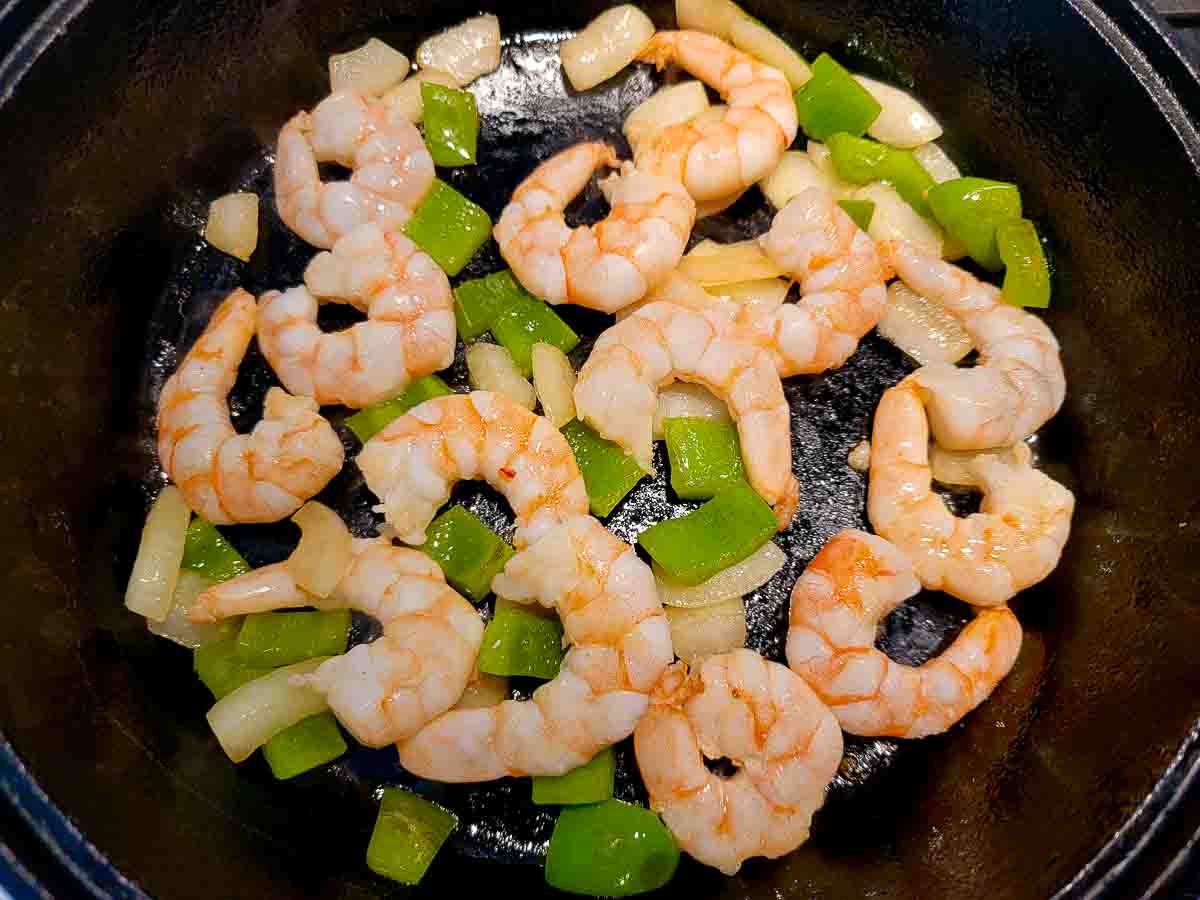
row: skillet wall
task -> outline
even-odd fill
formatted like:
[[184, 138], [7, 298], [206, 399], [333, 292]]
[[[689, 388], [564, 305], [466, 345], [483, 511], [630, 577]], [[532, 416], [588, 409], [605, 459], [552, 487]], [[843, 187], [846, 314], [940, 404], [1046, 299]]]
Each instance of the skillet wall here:
[[[42, 57], [0, 114], [0, 349], [0, 552], [9, 588], [0, 609], [0, 728], [48, 793], [115, 864], [153, 894], [165, 897], [366, 897], [388, 890], [362, 873], [366, 824], [343, 825], [337, 787], [290, 790], [238, 776], [208, 738], [184, 655], [150, 639], [120, 607], [121, 582], [146, 500], [138, 490], [147, 448], [137, 445], [135, 392], [149, 312], [177, 253], [192, 240], [205, 205], [273, 136], [289, 112], [312, 103], [325, 89], [324, 58], [381, 26], [409, 49], [417, 34], [477, 11], [459, 2], [365, 3], [124, 3], [88, 5]], [[765, 20], [880, 74], [910, 75], [971, 170], [1020, 182], [1030, 215], [1046, 225], [1059, 261], [1052, 324], [1062, 341], [1071, 388], [1065, 409], [1043, 438], [1080, 498], [1075, 531], [1062, 566], [1019, 610], [1030, 631], [1017, 673], [979, 714], [894, 772], [887, 808], [853, 808], [826, 828], [828, 837], [780, 864], [750, 865], [736, 881], [709, 878], [677, 887], [720, 896], [1046, 896], [1069, 880], [1134, 810], [1172, 758], [1200, 710], [1200, 666], [1195, 665], [1200, 484], [1193, 393], [1200, 384], [1200, 332], [1192, 265], [1199, 238], [1200, 183], [1180, 142], [1106, 43], [1063, 3], [806, 2], [785, 5], [746, 4]], [[541, 892], [539, 871], [460, 864], [441, 867], [437, 887], [487, 890], [483, 878], [511, 877], [513, 889]], [[600, 5], [589, 1], [566, 12], [528, 3], [497, 7], [506, 28], [580, 26]]]

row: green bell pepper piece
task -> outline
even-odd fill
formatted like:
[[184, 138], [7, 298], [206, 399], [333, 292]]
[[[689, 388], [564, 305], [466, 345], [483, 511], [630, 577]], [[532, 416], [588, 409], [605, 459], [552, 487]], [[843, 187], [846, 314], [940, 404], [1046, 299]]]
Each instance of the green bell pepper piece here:
[[364, 443], [397, 418], [421, 403], [433, 398], [454, 393], [438, 375], [427, 375], [415, 380], [397, 397], [363, 408], [345, 420], [347, 427]]
[[474, 341], [491, 328], [493, 322], [501, 312], [527, 293], [509, 270], [505, 269], [484, 277], [464, 282], [454, 289], [456, 322], [459, 336], [466, 342]]
[[263, 747], [263, 755], [277, 780], [286, 780], [330, 762], [347, 752], [348, 746], [333, 715], [327, 711], [306, 718], [271, 738]]
[[238, 653], [238, 635], [233, 635], [226, 639], [204, 645], [194, 650], [193, 659], [194, 671], [218, 701], [243, 685], [270, 673], [272, 668], [248, 664]]
[[456, 816], [443, 808], [407, 790], [390, 787], [384, 789], [378, 817], [367, 850], [366, 859], [368, 867], [378, 874], [403, 884], [412, 885], [418, 884], [441, 847], [457, 826], [458, 820]]
[[667, 418], [664, 422], [664, 432], [670, 468], [671, 487], [681, 499], [709, 499], [726, 486], [744, 480], [745, 474], [737, 431], [732, 422], [695, 417]]
[[996, 240], [999, 254], [1006, 267], [1002, 290], [1004, 301], [1017, 306], [1041, 308], [1048, 308], [1050, 301], [1050, 273], [1039, 236], [1033, 223], [1026, 219], [1013, 219], [1000, 224], [996, 231]]
[[434, 163], [439, 166], [449, 167], [475, 164], [480, 120], [474, 96], [468, 91], [451, 88], [426, 80], [420, 85], [424, 112], [425, 140]]
[[492, 222], [487, 212], [440, 179], [434, 179], [432, 187], [403, 228], [404, 233], [435, 260], [437, 264], [451, 276], [457, 275], [487, 240], [491, 232]]
[[625, 897], [657, 889], [671, 880], [679, 861], [679, 850], [672, 835], [656, 814], [642, 807], [611, 799], [595, 805], [567, 807], [560, 814], [550, 839], [545, 868], [546, 881], [550, 886], [567, 892], [608, 897]]
[[330, 610], [305, 612], [265, 612], [246, 616], [237, 639], [237, 651], [243, 661], [252, 666], [277, 668], [320, 656], [332, 656], [344, 653], [347, 647], [351, 622], [350, 610]]
[[909, 151], [893, 148], [872, 140], [842, 133], [829, 136], [827, 143], [835, 169], [842, 178], [856, 184], [863, 184], [873, 181], [884, 181], [892, 184], [903, 199], [921, 215], [930, 218], [933, 214], [926, 195], [936, 184], [928, 172]]
[[937, 184], [928, 191], [928, 200], [934, 216], [950, 236], [962, 242], [972, 259], [989, 271], [998, 272], [1003, 266], [996, 240], [996, 229], [999, 223], [1022, 216], [1022, 204], [1018, 188], [1013, 184], [975, 177], [964, 177]]
[[536, 805], [575, 805], [597, 803], [613, 797], [615, 778], [615, 755], [611, 748], [606, 748], [585, 764], [560, 776], [535, 776], [532, 780], [532, 802]]
[[194, 517], [190, 523], [186, 532], [184, 553], [181, 567], [199, 572], [214, 582], [222, 582], [250, 571], [250, 566], [214, 525], [199, 517]]
[[532, 375], [532, 349], [535, 343], [548, 343], [567, 354], [580, 342], [578, 336], [558, 315], [550, 306], [523, 290], [496, 316], [491, 325], [491, 330], [497, 341], [508, 349], [521, 373], [527, 378]]
[[875, 209], [875, 203], [869, 200], [843, 199], [838, 201], [839, 205], [851, 218], [862, 231], [868, 231]]
[[515, 605], [498, 603], [495, 613], [485, 629], [477, 662], [480, 671], [487, 674], [509, 676], [526, 676], [548, 680], [554, 678], [558, 673], [564, 653], [562, 647], [563, 627], [558, 620], [521, 609]]
[[821, 53], [811, 65], [812, 78], [794, 93], [800, 127], [809, 138], [823, 142], [834, 133], [843, 132], [856, 136], [863, 135], [879, 115], [882, 107], [869, 92], [858, 83], [849, 72], [826, 53]]
[[437, 517], [427, 529], [427, 539], [420, 549], [438, 563], [451, 586], [474, 602], [483, 601], [491, 591], [491, 582], [514, 554], [514, 550], [470, 511], [461, 506], [453, 506]]
[[778, 525], [770, 506], [745, 482], [721, 490], [713, 499], [684, 516], [663, 521], [641, 533], [638, 542], [671, 579], [685, 585], [694, 586], [749, 556], [770, 539]]
[[603, 438], [585, 423], [576, 418], [563, 427], [562, 434], [571, 447], [585, 483], [591, 512], [598, 517], [607, 517], [615, 507], [646, 474], [638, 465], [635, 460], [618, 445]]

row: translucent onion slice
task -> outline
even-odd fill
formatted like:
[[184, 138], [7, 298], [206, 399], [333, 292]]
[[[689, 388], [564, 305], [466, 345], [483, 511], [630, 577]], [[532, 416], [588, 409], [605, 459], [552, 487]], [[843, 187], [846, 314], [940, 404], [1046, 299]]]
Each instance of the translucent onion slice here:
[[745, 646], [747, 630], [744, 600], [739, 596], [708, 607], [689, 609], [667, 607], [665, 611], [668, 619], [675, 654], [692, 666], [703, 657]]
[[468, 684], [454, 708], [465, 709], [490, 708], [510, 698], [510, 686], [508, 677], [481, 673], [476, 673], [476, 677]]
[[420, 67], [439, 70], [447, 73], [456, 79], [460, 85], [466, 85], [476, 78], [495, 70], [499, 66], [501, 47], [499, 22], [497, 16], [488, 14], [469, 19], [458, 25], [425, 40], [417, 49], [416, 58]]
[[185, 569], [180, 571], [177, 583], [172, 606], [166, 618], [160, 622], [148, 620], [148, 628], [151, 633], [192, 649], [229, 637], [236, 633], [241, 623], [240, 617], [213, 623], [194, 623], [188, 620], [187, 616], [199, 595], [216, 583], [197, 572]]
[[929, 143], [917, 148], [912, 151], [919, 164], [928, 172], [935, 182], [941, 183], [962, 177], [959, 169], [940, 146], [935, 143]]
[[531, 351], [534, 388], [544, 414], [559, 429], [576, 417], [573, 394], [577, 376], [568, 358], [559, 348], [549, 344], [536, 343]]
[[937, 362], [955, 363], [968, 354], [973, 346], [971, 339], [960, 323], [942, 307], [915, 293], [902, 283], [897, 281], [888, 286], [888, 308], [878, 325], [878, 333], [922, 365]]
[[697, 30], [707, 32], [727, 41], [731, 38], [733, 24], [746, 17], [745, 12], [730, 0], [676, 0], [675, 9], [678, 29]]
[[847, 460], [848, 466], [852, 469], [859, 472], [868, 472], [870, 464], [871, 448], [869, 440], [862, 440], [852, 448], [848, 455]]
[[1032, 452], [1028, 444], [1022, 442], [1011, 446], [989, 450], [969, 451], [951, 451], [932, 443], [929, 447], [929, 458], [934, 480], [944, 485], [971, 487], [983, 487], [974, 465], [982, 459], [994, 459], [1010, 466], [1023, 467], [1032, 465]]
[[659, 392], [658, 401], [653, 427], [655, 441], [664, 439], [663, 423], [666, 418], [695, 417], [723, 420], [730, 419], [726, 404], [701, 385], [681, 382], [676, 382], [664, 388]]
[[502, 394], [525, 408], [532, 410], [536, 404], [536, 395], [533, 385], [522, 376], [509, 351], [500, 345], [478, 342], [466, 348], [466, 359], [471, 387], [477, 389]]
[[893, 186], [879, 182], [874, 182], [855, 189], [848, 196], [852, 198], [870, 201], [876, 205], [867, 231], [874, 240], [895, 240], [913, 243], [933, 255], [942, 256], [944, 242], [944, 232], [936, 223], [919, 214], [904, 200]]
[[192, 513], [175, 485], [166, 485], [152, 505], [143, 528], [138, 550], [125, 594], [125, 605], [130, 611], [159, 622], [165, 620], [172, 606], [184, 550], [186, 532]]
[[743, 304], [760, 306], [772, 309], [783, 303], [791, 286], [791, 282], [784, 278], [770, 278], [712, 286], [708, 291], [711, 295]]
[[678, 268], [681, 273], [705, 287], [778, 277], [784, 273], [762, 250], [755, 239], [722, 245], [712, 241], [704, 241], [682, 258]]
[[647, 15], [635, 6], [627, 4], [606, 10], [594, 19], [580, 33], [560, 44], [560, 57], [566, 76], [574, 89], [582, 91], [595, 86], [612, 77], [633, 62], [637, 55], [655, 33], [654, 25]]
[[809, 158], [817, 168], [833, 185], [835, 196], [840, 197], [854, 189], [855, 185], [841, 178], [833, 162], [831, 152], [826, 145], [820, 142], [809, 140], [805, 148]]
[[721, 571], [706, 581], [696, 586], [684, 586], [670, 580], [655, 563], [654, 569], [661, 602], [668, 606], [684, 608], [696, 608], [705, 607], [747, 594], [764, 584], [780, 570], [786, 561], [786, 554], [774, 542], [769, 542], [743, 561]]
[[205, 240], [216, 249], [247, 262], [257, 246], [258, 234], [259, 199], [256, 194], [239, 192], [225, 195], [211, 202], [204, 234]]
[[880, 114], [868, 129], [868, 135], [883, 143], [905, 149], [915, 148], [935, 140], [943, 134], [942, 127], [923, 105], [906, 92], [895, 87], [861, 75], [854, 75], [855, 79], [869, 92], [882, 107]]
[[328, 63], [331, 91], [345, 90], [379, 96], [405, 79], [410, 72], [410, 61], [404, 54], [382, 41], [372, 37], [361, 46], [349, 52], [330, 56]]
[[310, 675], [328, 657], [318, 657], [289, 666], [280, 668], [239, 688], [218, 701], [207, 714], [208, 724], [231, 761], [241, 762], [275, 735], [305, 718], [325, 710], [327, 705], [324, 695], [310, 687], [291, 683], [294, 676]]
[[423, 121], [423, 103], [420, 84], [427, 82], [454, 88], [460, 87], [460, 83], [453, 76], [435, 69], [422, 69], [385, 94], [382, 99], [390, 109], [414, 124]]
[[339, 515], [332, 509], [316, 501], [308, 501], [291, 519], [302, 531], [300, 542], [285, 564], [296, 583], [307, 592], [322, 598], [330, 595], [349, 569], [352, 559], [352, 536]]
[[630, 144], [635, 147], [654, 138], [662, 130], [673, 125], [691, 120], [709, 108], [709, 100], [704, 86], [700, 81], [690, 80], [662, 88], [633, 109], [624, 120], [623, 131]]
[[735, 19], [730, 27], [730, 42], [737, 48], [782, 72], [793, 89], [799, 88], [811, 78], [811, 71], [807, 63], [794, 48], [773, 31], [749, 17]]
[[759, 186], [770, 203], [777, 209], [781, 209], [794, 197], [808, 188], [817, 187], [840, 196], [842, 185], [830, 176], [827, 170], [819, 166], [805, 151], [789, 151], [784, 153], [779, 163], [769, 176], [760, 181]]

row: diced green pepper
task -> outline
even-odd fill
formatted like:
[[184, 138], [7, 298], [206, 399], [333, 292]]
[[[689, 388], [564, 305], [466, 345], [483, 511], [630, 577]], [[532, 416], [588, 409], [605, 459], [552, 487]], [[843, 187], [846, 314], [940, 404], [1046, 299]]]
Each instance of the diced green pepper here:
[[698, 584], [749, 556], [770, 539], [778, 525], [770, 506], [745, 482], [724, 489], [704, 505], [682, 517], [665, 520], [641, 533], [639, 543], [672, 580], [690, 586]]
[[437, 517], [427, 529], [427, 540], [421, 549], [439, 564], [448, 582], [458, 591], [475, 602], [482, 601], [490, 592], [491, 581], [503, 568], [514, 553], [513, 549], [470, 511], [461, 506], [453, 506]]
[[450, 276], [457, 275], [487, 240], [491, 232], [492, 222], [487, 212], [440, 179], [434, 179], [432, 187], [403, 228], [404, 233], [434, 259], [437, 264]]
[[904, 200], [923, 216], [931, 218], [933, 214], [926, 196], [936, 184], [927, 171], [908, 150], [893, 148], [875, 141], [842, 133], [829, 136], [827, 143], [835, 169], [842, 178], [856, 184], [863, 184], [873, 181], [883, 181], [891, 183]]
[[194, 517], [190, 523], [186, 532], [185, 547], [181, 567], [194, 570], [201, 573], [214, 582], [222, 582], [250, 571], [250, 566], [214, 525], [199, 517]]
[[547, 343], [567, 354], [580, 342], [578, 336], [557, 314], [550, 306], [523, 290], [511, 303], [496, 316], [491, 326], [491, 330], [497, 341], [509, 350], [519, 370], [527, 379], [532, 373], [532, 349], [535, 343]]
[[568, 807], [561, 812], [552, 834], [546, 858], [545, 877], [550, 886], [567, 892], [608, 897], [625, 897], [658, 889], [671, 880], [679, 861], [679, 849], [672, 835], [656, 814], [642, 807], [612, 799], [595, 805]]
[[1000, 223], [1023, 215], [1019, 189], [1013, 184], [975, 177], [963, 177], [935, 185], [928, 191], [928, 200], [934, 216], [951, 237], [963, 242], [972, 259], [990, 271], [999, 272], [1003, 265], [996, 242], [996, 228]]
[[263, 746], [263, 754], [275, 777], [280, 780], [286, 780], [332, 761], [346, 752], [348, 746], [332, 714], [327, 711], [306, 718], [276, 735]]
[[474, 96], [468, 91], [451, 88], [425, 80], [420, 86], [424, 113], [425, 140], [434, 163], [439, 166], [461, 166], [475, 163], [479, 124], [479, 116]]
[[839, 205], [851, 218], [862, 231], [868, 231], [875, 209], [875, 203], [869, 200], [843, 199], [838, 201]]
[[603, 438], [581, 420], [572, 420], [561, 431], [572, 450], [584, 480], [592, 514], [601, 517], [608, 516], [615, 507], [646, 474], [638, 465], [635, 460], [618, 445]]
[[482, 278], [466, 281], [455, 288], [455, 312], [458, 334], [466, 342], [473, 341], [491, 328], [493, 322], [501, 312], [527, 293], [509, 270], [505, 269]]
[[724, 487], [744, 480], [745, 474], [737, 431], [732, 422], [695, 417], [667, 418], [663, 424], [670, 469], [671, 487], [681, 499], [709, 499]]
[[863, 135], [879, 115], [883, 108], [868, 91], [857, 82], [849, 72], [826, 53], [821, 53], [811, 65], [812, 78], [794, 94], [800, 126], [809, 138], [822, 142], [834, 133], [843, 132], [856, 136]]
[[194, 651], [193, 662], [195, 672], [218, 701], [243, 685], [273, 671], [270, 667], [249, 665], [239, 654], [237, 634], [226, 639], [203, 645]]
[[384, 789], [378, 817], [368, 846], [366, 858], [368, 867], [378, 874], [403, 884], [412, 885], [418, 884], [441, 847], [457, 826], [457, 817], [441, 807], [407, 790], [389, 787]]
[[363, 408], [345, 420], [347, 427], [364, 443], [397, 418], [428, 399], [453, 393], [441, 378], [436, 375], [427, 375], [415, 380], [397, 397]]
[[575, 805], [596, 803], [612, 798], [615, 780], [615, 755], [611, 748], [606, 748], [585, 764], [560, 776], [535, 776], [532, 780], [532, 802], [536, 805]]
[[485, 674], [509, 676], [526, 676], [548, 680], [557, 676], [564, 653], [562, 647], [563, 627], [558, 620], [521, 609], [510, 603], [498, 604], [495, 613], [485, 629], [477, 662], [478, 669]]
[[1050, 275], [1040, 239], [1033, 223], [1026, 219], [1014, 219], [1000, 224], [995, 232], [999, 255], [1006, 267], [1002, 290], [1004, 301], [1017, 306], [1041, 308], [1048, 308], [1050, 301]]
[[350, 610], [330, 610], [306, 612], [272, 612], [247, 615], [238, 636], [237, 649], [241, 658], [249, 665], [274, 668], [289, 665], [318, 656], [332, 656], [344, 653], [347, 647], [351, 622]]

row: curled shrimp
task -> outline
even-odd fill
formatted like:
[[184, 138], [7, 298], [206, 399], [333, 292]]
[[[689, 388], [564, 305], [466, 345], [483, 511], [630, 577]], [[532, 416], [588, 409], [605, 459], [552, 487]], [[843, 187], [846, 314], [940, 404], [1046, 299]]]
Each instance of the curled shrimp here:
[[203, 333], [162, 389], [158, 412], [158, 453], [165, 472], [177, 485], [191, 509], [216, 524], [276, 522], [294, 512], [321, 489], [341, 470], [344, 458], [342, 444], [328, 422], [319, 415], [314, 400], [291, 396], [278, 387], [267, 391], [263, 418], [248, 435], [235, 432], [226, 400], [255, 329], [255, 302], [251, 295], [240, 288], [231, 293], [215, 311]]
[[[728, 875], [734, 875], [746, 859], [757, 856], [776, 858], [791, 852], [807, 840], [812, 816], [824, 801], [826, 787], [836, 773], [843, 753], [843, 738], [836, 719], [801, 678], [783, 665], [767, 661], [751, 650], [741, 649], [707, 657], [690, 675], [683, 662], [669, 670], [634, 735], [637, 762], [650, 797], [650, 803], [671, 830], [683, 851]], [[705, 759], [729, 758], [739, 770], [730, 778], [708, 770]]]
[[972, 464], [984, 495], [980, 512], [957, 519], [933, 490], [929, 458], [929, 425], [915, 373], [884, 393], [876, 411], [872, 435], [868, 491], [868, 516], [876, 532], [896, 545], [913, 560], [915, 573], [926, 588], [944, 591], [975, 606], [999, 606], [1007, 603], [1016, 593], [1043, 580], [1057, 564], [1069, 533], [1075, 498], [1069, 490], [1032, 467], [1009, 464], [996, 455], [981, 455]]
[[678, 379], [703, 385], [725, 402], [737, 424], [743, 456], [750, 483], [775, 510], [782, 529], [793, 518], [800, 488], [791, 471], [790, 410], [771, 359], [756, 347], [731, 335], [729, 316], [734, 304], [718, 304], [704, 310], [663, 302], [654, 302], [642, 307], [601, 334], [579, 375], [574, 394], [578, 416], [607, 438], [624, 447], [645, 471], [652, 471], [653, 422], [658, 389]]
[[[414, 379], [448, 367], [453, 360], [456, 331], [451, 290], [445, 273], [406, 237], [367, 222], [336, 241], [332, 250], [317, 255], [306, 270], [306, 285], [264, 294], [258, 304], [258, 336], [260, 347], [288, 391], [315, 398], [319, 404], [339, 404], [359, 408], [396, 396]], [[317, 324], [318, 297], [348, 302], [367, 312], [368, 320], [336, 332], [323, 332]]]
[[939, 445], [951, 450], [985, 449], [1015, 444], [1030, 436], [1057, 412], [1064, 400], [1066, 384], [1057, 341], [1045, 323], [1035, 315], [1005, 303], [1000, 290], [978, 280], [965, 271], [902, 241], [880, 244], [900, 278], [914, 290], [946, 308], [969, 333], [980, 355], [976, 366], [960, 368], [948, 363], [928, 364], [917, 371], [915, 379], [926, 406], [934, 438]]
[[799, 124], [791, 88], [783, 74], [711, 35], [695, 31], [659, 31], [637, 56], [662, 68], [674, 62], [716, 90], [728, 106], [715, 107], [695, 119], [667, 127], [653, 139], [634, 148], [637, 167], [680, 180], [696, 202], [700, 216], [720, 211], [774, 169], [785, 151], [795, 138]]
[[199, 596], [188, 618], [196, 622], [212, 622], [234, 615], [288, 608], [355, 609], [372, 615], [382, 624], [382, 637], [323, 662], [314, 672], [298, 679], [325, 695], [332, 711], [361, 744], [379, 747], [408, 737], [457, 702], [472, 675], [484, 628], [481, 617], [471, 604], [447, 585], [439, 565], [422, 552], [394, 546], [380, 539], [355, 539], [351, 566], [328, 598], [317, 598], [297, 586], [285, 562], [264, 567], [209, 588]]
[[448, 500], [452, 486], [460, 480], [482, 478], [507, 498], [518, 521], [514, 542], [519, 549], [571, 516], [588, 512], [589, 503], [584, 483], [570, 446], [552, 423], [499, 394], [478, 391], [433, 398], [399, 417], [368, 441], [356, 459], [368, 486], [380, 499], [385, 518], [405, 544], [421, 545], [425, 540], [425, 529], [440, 506]]
[[921, 589], [909, 559], [887, 540], [850, 528], [834, 536], [807, 568], [792, 590], [787, 645], [787, 662], [830, 708], [845, 731], [855, 735], [918, 738], [944, 732], [985, 700], [1013, 667], [1022, 643], [1022, 625], [1007, 607], [980, 610], [944, 652], [917, 668], [897, 663], [875, 647], [876, 627], [890, 611]]
[[[277, 208], [284, 223], [308, 243], [326, 249], [361, 223], [372, 222], [391, 232], [404, 224], [431, 187], [434, 177], [434, 164], [418, 129], [406, 118], [381, 100], [349, 91], [336, 91], [324, 99], [310, 112], [300, 112], [282, 128], [278, 141], [274, 177]], [[333, 162], [353, 170], [348, 181], [322, 182], [317, 166], [321, 162]]]
[[601, 183], [612, 212], [597, 224], [569, 229], [563, 215], [566, 206], [584, 188], [597, 168], [619, 166], [614, 149], [605, 143], [575, 144], [542, 163], [518, 186], [493, 231], [501, 253], [522, 285], [549, 303], [571, 303], [611, 313], [638, 300], [679, 263], [695, 218], [695, 206], [682, 185], [672, 179], [637, 170], [626, 162], [619, 174]]
[[592, 516], [580, 515], [568, 519], [516, 554], [493, 582], [497, 593], [512, 600], [538, 603], [558, 610], [564, 629], [564, 643], [571, 645], [555, 678], [537, 689], [528, 701], [507, 700], [489, 708], [448, 711], [398, 747], [401, 765], [417, 776], [452, 782], [484, 781], [506, 776], [562, 774], [587, 762], [599, 751], [631, 734], [646, 709], [649, 693], [673, 658], [669, 627], [657, 595], [653, 574], [631, 546], [619, 540]]

